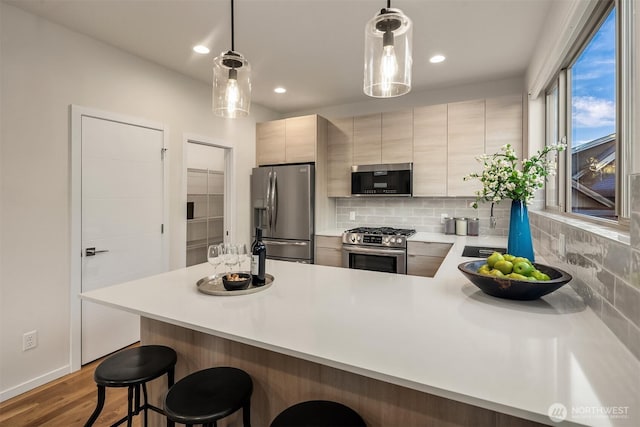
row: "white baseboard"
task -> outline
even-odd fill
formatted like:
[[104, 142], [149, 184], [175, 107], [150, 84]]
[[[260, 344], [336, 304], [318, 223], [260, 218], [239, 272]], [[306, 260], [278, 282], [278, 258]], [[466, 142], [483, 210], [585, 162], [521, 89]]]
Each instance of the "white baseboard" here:
[[66, 365], [59, 368], [20, 384], [6, 390], [0, 391], [0, 402], [4, 402], [4, 401], [14, 397], [59, 378], [71, 372], [70, 365]]

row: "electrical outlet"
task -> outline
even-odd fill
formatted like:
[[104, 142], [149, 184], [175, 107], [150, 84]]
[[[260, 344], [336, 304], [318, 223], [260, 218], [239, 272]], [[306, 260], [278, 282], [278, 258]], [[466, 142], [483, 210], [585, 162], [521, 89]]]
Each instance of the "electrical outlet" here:
[[442, 224], [446, 223], [445, 222], [445, 219], [449, 217], [447, 213], [441, 213], [440, 222]]
[[23, 351], [25, 351], [37, 347], [37, 332], [38, 331], [34, 330], [23, 334]]
[[566, 246], [565, 235], [561, 232], [558, 237], [558, 242], [557, 240], [558, 248], [557, 246], [558, 255], [561, 256], [565, 256], [566, 254]]
[[351, 221], [355, 221], [356, 219], [356, 212], [354, 211], [350, 211], [349, 214], [349, 220]]

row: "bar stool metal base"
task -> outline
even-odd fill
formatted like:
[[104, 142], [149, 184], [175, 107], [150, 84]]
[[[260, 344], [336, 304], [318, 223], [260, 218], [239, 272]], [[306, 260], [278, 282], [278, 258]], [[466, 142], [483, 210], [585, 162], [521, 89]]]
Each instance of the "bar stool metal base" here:
[[[98, 395], [96, 407], [84, 427], [92, 426], [104, 407], [106, 387], [128, 387], [128, 414], [111, 426], [117, 426], [127, 421], [128, 426], [132, 426], [132, 419], [142, 411], [144, 412], [144, 425], [147, 426], [148, 414], [149, 409], [164, 415], [164, 411], [148, 402], [146, 383], [165, 374], [168, 378], [168, 387], [172, 386], [174, 382], [174, 370], [177, 359], [177, 354], [173, 349], [163, 346], [150, 345], [152, 346], [142, 346], [124, 350], [114, 354], [103, 361], [96, 369], [94, 373], [94, 379], [97, 385]], [[145, 402], [141, 404], [140, 388]]]

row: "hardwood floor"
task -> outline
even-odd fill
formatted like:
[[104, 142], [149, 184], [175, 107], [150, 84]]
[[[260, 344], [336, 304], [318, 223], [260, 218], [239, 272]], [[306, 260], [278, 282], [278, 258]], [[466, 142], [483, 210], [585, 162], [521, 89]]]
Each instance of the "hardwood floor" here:
[[[0, 426], [4, 427], [41, 426], [83, 426], [95, 408], [97, 397], [97, 389], [93, 379], [93, 372], [102, 359], [81, 367], [80, 371], [68, 375], [30, 391], [0, 403]], [[107, 388], [104, 408], [94, 426], [109, 426], [116, 421], [126, 415], [127, 405], [127, 388]], [[136, 416], [134, 420], [134, 426], [141, 426], [142, 416]]]

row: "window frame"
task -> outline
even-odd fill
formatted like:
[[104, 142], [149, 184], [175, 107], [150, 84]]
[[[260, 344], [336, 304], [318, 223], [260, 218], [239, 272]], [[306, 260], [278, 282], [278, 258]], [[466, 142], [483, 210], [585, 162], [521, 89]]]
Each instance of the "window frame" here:
[[[632, 59], [633, 45], [633, 22], [632, 3], [627, 0], [610, 0], [600, 2], [589, 17], [574, 44], [569, 50], [556, 76], [545, 89], [545, 145], [554, 144], [558, 142], [569, 143], [567, 149], [558, 156], [558, 200], [556, 205], [547, 201], [545, 192], [545, 209], [600, 224], [628, 229], [630, 221], [630, 171], [632, 155], [632, 93], [633, 63]], [[606, 219], [572, 212], [571, 199], [571, 142], [569, 137], [572, 133], [571, 106], [571, 88], [569, 84], [572, 67], [599, 29], [613, 8], [616, 8], [615, 22], [616, 26], [616, 123], [615, 127], [616, 137], [616, 194], [615, 209], [617, 220]], [[550, 119], [546, 98], [556, 87], [558, 91], [557, 104], [556, 108], [558, 128], [558, 141], [549, 141]]]

